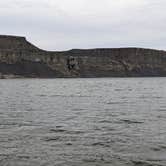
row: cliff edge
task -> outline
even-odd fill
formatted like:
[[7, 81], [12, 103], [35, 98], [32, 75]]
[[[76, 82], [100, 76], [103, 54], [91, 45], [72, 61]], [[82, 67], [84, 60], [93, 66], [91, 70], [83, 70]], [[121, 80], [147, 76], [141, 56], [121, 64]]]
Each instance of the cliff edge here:
[[45, 51], [38, 48], [29, 42], [27, 41], [25, 37], [11, 36], [0, 35], [0, 78], [27, 77], [52, 78], [63, 77], [67, 78], [78, 77], [127, 77], [160, 76], [166, 76], [166, 52], [164, 51], [150, 49], [136, 48], [113, 48], [91, 49], [75, 49], [67, 51], [61, 52], [55, 52]]

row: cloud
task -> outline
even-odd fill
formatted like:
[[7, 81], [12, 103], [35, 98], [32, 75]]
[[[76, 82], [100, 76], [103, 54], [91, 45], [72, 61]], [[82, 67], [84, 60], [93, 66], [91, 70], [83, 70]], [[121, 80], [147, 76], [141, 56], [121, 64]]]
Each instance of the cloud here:
[[165, 20], [166, 16], [165, 9], [166, 1], [162, 0], [115, 0], [50, 0], [7, 0], [3, 1], [0, 1], [0, 17], [1, 23], [0, 32], [3, 34], [24, 35], [31, 41], [41, 48], [52, 50], [61, 50], [75, 48], [107, 47], [122, 47], [133, 46], [166, 49], [164, 44], [166, 36], [164, 33], [166, 26]]

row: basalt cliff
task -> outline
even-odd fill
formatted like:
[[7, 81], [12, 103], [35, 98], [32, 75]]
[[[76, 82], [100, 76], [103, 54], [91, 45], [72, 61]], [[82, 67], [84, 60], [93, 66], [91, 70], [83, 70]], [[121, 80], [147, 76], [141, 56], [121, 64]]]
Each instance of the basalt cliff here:
[[25, 37], [10, 36], [0, 35], [0, 78], [14, 78], [18, 77], [41, 78], [62, 78], [91, 77], [131, 77], [154, 76], [166, 76], [166, 52], [164, 51], [150, 49], [136, 48], [115, 48], [111, 49], [107, 48], [97, 49], [75, 49], [67, 51], [59, 52], [54, 52], [42, 50], [27, 41]]

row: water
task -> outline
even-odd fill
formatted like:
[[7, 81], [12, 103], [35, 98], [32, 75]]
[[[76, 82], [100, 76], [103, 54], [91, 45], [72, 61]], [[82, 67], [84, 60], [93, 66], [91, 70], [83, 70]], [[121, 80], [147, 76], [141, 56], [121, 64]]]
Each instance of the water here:
[[103, 78], [101, 79], [32, 79], [0, 80], [0, 166], [166, 166], [166, 78]]

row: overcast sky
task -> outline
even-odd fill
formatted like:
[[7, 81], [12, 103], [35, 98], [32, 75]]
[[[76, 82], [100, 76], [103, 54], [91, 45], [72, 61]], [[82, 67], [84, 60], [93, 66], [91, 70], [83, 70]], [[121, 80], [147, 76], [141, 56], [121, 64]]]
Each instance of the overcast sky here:
[[100, 47], [104, 48], [109, 47], [144, 47], [162, 49], [166, 49], [166, 0], [0, 0], [0, 33], [2, 34], [26, 36], [28, 40], [32, 42], [40, 48], [51, 50], [67, 50], [73, 48], [95, 48]]

